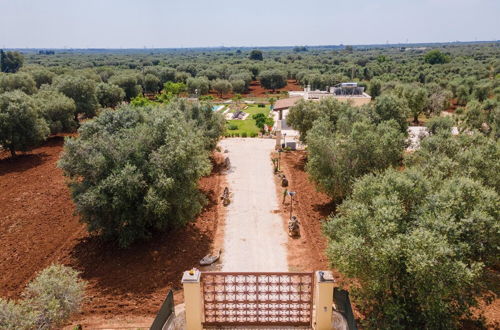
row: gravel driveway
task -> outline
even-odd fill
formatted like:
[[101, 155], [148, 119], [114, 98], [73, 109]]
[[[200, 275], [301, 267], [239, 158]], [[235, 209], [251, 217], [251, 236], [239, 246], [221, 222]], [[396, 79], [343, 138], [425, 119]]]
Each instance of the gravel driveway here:
[[222, 257], [222, 270], [235, 272], [254, 271], [288, 271], [286, 248], [287, 236], [279, 213], [273, 213], [278, 207], [272, 164], [270, 154], [275, 145], [274, 139], [244, 138], [230, 138], [219, 142], [222, 148], [229, 151], [226, 155], [230, 158], [231, 167], [227, 175], [227, 181], [232, 197], [231, 202], [227, 208], [224, 233], [224, 241]]

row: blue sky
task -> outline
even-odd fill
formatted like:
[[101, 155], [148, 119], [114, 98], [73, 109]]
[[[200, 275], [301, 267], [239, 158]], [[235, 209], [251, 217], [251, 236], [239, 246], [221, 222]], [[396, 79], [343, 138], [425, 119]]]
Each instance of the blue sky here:
[[266, 0], [105, 0], [0, 0], [0, 47], [15, 48], [111, 48], [241, 46], [361, 44], [412, 42], [495, 40], [500, 39], [500, 0], [342, 0], [288, 0], [284, 1]]

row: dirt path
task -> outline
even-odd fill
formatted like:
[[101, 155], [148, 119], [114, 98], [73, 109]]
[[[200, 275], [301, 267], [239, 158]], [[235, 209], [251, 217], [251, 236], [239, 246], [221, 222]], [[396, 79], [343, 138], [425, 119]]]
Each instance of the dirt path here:
[[271, 139], [234, 138], [221, 141], [220, 146], [226, 150], [231, 162], [231, 168], [227, 175], [227, 182], [232, 195], [232, 200], [227, 209], [224, 242], [222, 260], [222, 271], [288, 271], [287, 256], [286, 250], [287, 238], [279, 211], [279, 206], [276, 196], [272, 165], [270, 158], [270, 152], [274, 149], [275, 141]]

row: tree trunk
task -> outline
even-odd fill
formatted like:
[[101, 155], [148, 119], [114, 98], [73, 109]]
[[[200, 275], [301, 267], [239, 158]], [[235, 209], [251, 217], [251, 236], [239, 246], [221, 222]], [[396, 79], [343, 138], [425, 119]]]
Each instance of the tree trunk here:
[[9, 147], [10, 153], [11, 153], [11, 157], [14, 158], [17, 156], [15, 151], [14, 147]]
[[417, 124], [418, 124], [419, 120], [418, 122], [418, 114], [414, 115], [414, 123]]

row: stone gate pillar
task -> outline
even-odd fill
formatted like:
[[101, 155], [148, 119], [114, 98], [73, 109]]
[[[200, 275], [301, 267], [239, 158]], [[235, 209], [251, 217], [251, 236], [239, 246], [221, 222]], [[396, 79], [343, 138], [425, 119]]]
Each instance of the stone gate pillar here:
[[315, 280], [316, 284], [314, 302], [314, 318], [313, 318], [315, 330], [328, 330], [332, 329], [333, 296], [333, 289], [334, 281], [332, 273], [329, 271], [316, 271], [315, 276]]
[[185, 306], [186, 326], [186, 330], [202, 330], [202, 310], [201, 287], [200, 281], [201, 273], [198, 269], [191, 269], [193, 270], [183, 272], [182, 282], [183, 286]]

